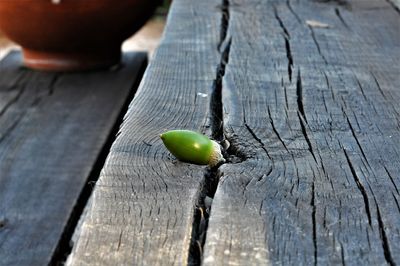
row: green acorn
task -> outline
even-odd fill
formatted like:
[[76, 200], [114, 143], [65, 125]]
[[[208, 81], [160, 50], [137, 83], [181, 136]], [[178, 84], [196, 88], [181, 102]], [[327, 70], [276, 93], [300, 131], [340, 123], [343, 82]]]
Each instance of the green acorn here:
[[206, 136], [196, 132], [188, 130], [172, 130], [164, 133], [160, 135], [161, 138], [164, 144], [171, 153], [177, 158], [182, 161], [202, 165], [208, 165], [212, 167], [217, 165], [220, 163], [225, 161], [221, 152], [220, 145], [216, 142], [210, 139]]

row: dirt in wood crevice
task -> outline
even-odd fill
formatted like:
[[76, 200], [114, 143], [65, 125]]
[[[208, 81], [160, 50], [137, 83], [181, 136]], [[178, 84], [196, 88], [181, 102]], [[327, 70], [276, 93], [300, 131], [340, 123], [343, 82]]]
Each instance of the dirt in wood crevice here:
[[221, 176], [222, 175], [217, 166], [214, 168], [208, 168], [205, 170], [203, 182], [199, 193], [194, 212], [191, 241], [189, 252], [188, 265], [201, 265], [203, 254], [203, 248], [205, 243], [212, 202]]
[[[229, 11], [229, 0], [222, 0], [222, 4], [220, 8], [221, 12], [220, 35], [220, 39], [217, 48], [220, 54], [220, 61], [216, 69], [216, 75], [212, 87], [212, 91], [210, 99], [210, 115], [211, 137], [221, 144], [223, 154], [228, 163], [230, 155], [228, 152], [231, 152], [235, 149], [227, 149], [228, 145], [223, 144], [228, 142], [225, 136], [224, 131], [222, 94], [223, 80], [226, 67], [229, 61], [229, 56], [232, 40], [228, 35], [230, 14]], [[220, 164], [215, 167], [206, 169], [204, 175], [203, 183], [199, 192], [194, 213], [192, 228], [191, 244], [189, 250], [188, 265], [202, 265], [203, 249], [205, 243], [210, 213], [214, 196], [217, 189], [220, 178], [222, 174], [219, 169]]]
[[210, 102], [210, 110], [211, 114], [210, 116], [211, 130], [212, 138], [220, 142], [224, 140], [223, 125], [223, 115], [222, 92], [222, 85], [223, 87], [222, 81], [225, 74], [226, 65], [228, 64], [229, 60], [229, 56], [231, 44], [231, 39], [229, 39], [223, 49], [221, 53], [221, 58], [216, 70], [216, 77], [213, 84]]
[[222, 12], [220, 27], [220, 38], [218, 46], [218, 50], [221, 51], [221, 48], [226, 40], [229, 26], [230, 12], [229, 7], [230, 5], [229, 0], [222, 0], [222, 5], [220, 6], [221, 14]]

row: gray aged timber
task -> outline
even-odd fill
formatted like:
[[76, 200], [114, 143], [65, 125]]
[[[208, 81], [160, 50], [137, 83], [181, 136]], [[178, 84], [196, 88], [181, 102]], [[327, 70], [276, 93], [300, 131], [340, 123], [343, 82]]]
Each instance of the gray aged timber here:
[[[400, 265], [400, 105], [400, 59], [399, 10], [391, 1], [351, 0], [268, 0], [216, 1], [174, 0], [164, 38], [129, 109], [117, 140], [114, 144], [81, 224], [76, 233], [73, 251], [68, 260], [68, 265], [267, 265]], [[226, 155], [228, 162], [216, 169], [177, 162], [164, 148], [158, 136], [163, 131], [176, 128], [194, 129], [228, 141], [230, 145]], [[204, 187], [210, 187], [207, 192], [213, 199], [209, 223], [199, 230], [198, 208], [204, 198]], [[221, 176], [218, 184], [211, 183], [207, 175]], [[205, 243], [193, 241], [200, 235], [206, 235]], [[189, 252], [199, 245], [200, 256]], [[223, 128], [218, 127], [218, 120], [223, 118]]]
[[87, 213], [76, 236], [77, 240], [72, 253], [68, 260], [68, 265], [185, 265], [189, 259], [194, 212], [204, 181], [205, 167], [181, 163], [171, 156], [162, 144], [159, 134], [167, 130], [180, 128], [196, 130], [202, 132], [208, 131], [209, 103], [210, 93], [220, 56], [216, 49], [219, 39], [220, 12], [213, 1], [175, 1], [171, 11], [163, 41], [146, 71], [144, 78], [126, 116], [118, 137], [112, 148], [88, 206]]
[[69, 74], [44, 73], [27, 70], [20, 66], [20, 53], [13, 52], [0, 62], [0, 265], [45, 265], [56, 262], [62, 254], [56, 254], [57, 249], [69, 243], [58, 243], [63, 235], [68, 232], [71, 220], [78, 203], [78, 198], [82, 191], [105, 143], [129, 95], [141, 68], [146, 62], [146, 55], [142, 53], [130, 54], [124, 58], [124, 64], [119, 70]]
[[226, 136], [239, 154], [245, 157], [242, 163], [224, 165], [219, 169], [223, 174], [215, 196], [207, 235], [204, 265], [257, 265], [265, 263], [291, 265], [394, 265], [400, 263], [400, 156], [400, 67], [400, 15], [387, 1], [266, 1], [230, 1], [227, 38], [231, 39], [229, 59], [223, 81], [223, 99]]

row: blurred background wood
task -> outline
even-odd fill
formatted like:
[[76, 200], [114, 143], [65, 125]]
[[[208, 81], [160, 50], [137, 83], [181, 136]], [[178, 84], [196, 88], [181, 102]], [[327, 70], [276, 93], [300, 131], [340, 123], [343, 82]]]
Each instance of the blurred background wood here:
[[91, 191], [92, 183], [96, 180], [126, 109], [126, 105], [132, 98], [147, 62], [145, 53], [125, 53], [120, 67], [116, 69], [78, 73], [51, 73], [34, 71], [20, 67], [21, 52], [11, 52], [0, 63], [0, 265], [54, 265], [63, 259], [63, 254], [68, 252], [69, 239]]

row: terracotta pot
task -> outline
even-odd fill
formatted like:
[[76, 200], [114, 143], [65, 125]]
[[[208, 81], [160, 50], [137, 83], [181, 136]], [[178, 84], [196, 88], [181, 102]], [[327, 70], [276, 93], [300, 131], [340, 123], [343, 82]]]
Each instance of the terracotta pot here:
[[13, 41], [22, 46], [25, 65], [31, 68], [43, 70], [62, 71], [84, 70], [107, 67], [119, 62], [121, 54], [121, 45], [123, 41], [139, 29], [153, 13], [159, 1], [155, 0], [28, 0], [0, 0], [0, 30]]

